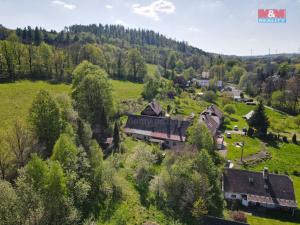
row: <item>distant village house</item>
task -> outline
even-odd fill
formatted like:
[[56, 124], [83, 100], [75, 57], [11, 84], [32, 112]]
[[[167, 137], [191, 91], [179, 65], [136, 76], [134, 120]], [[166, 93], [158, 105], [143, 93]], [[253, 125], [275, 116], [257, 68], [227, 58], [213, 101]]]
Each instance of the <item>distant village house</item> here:
[[153, 101], [147, 105], [145, 109], [141, 112], [141, 115], [154, 116], [163, 116], [163, 112], [162, 108], [157, 102]]
[[200, 116], [200, 121], [204, 122], [207, 126], [211, 133], [213, 137], [217, 137], [218, 131], [223, 121], [223, 118], [224, 116], [222, 112], [218, 107], [214, 105], [210, 105], [207, 109], [202, 112]]
[[150, 102], [147, 106], [141, 113], [143, 115], [128, 115], [128, 119], [125, 128], [125, 133], [136, 138], [141, 140], [145, 140], [156, 143], [160, 144], [163, 148], [170, 148], [177, 147], [184, 144], [186, 140], [186, 132], [191, 122], [187, 120], [181, 120], [163, 116], [163, 112], [161, 106], [156, 102]]
[[293, 184], [292, 180], [288, 176], [269, 173], [268, 169], [264, 168], [263, 172], [253, 172], [244, 170], [232, 169], [226, 168], [223, 173], [223, 179], [222, 186], [224, 193], [225, 199], [228, 201], [236, 200], [240, 201], [243, 206], [249, 207], [254, 206], [258, 206], [273, 209], [278, 209], [289, 210], [293, 213], [297, 206]]
[[186, 140], [186, 133], [188, 126], [189, 128], [190, 123], [189, 121], [183, 120], [174, 119], [166, 117], [147, 116], [139, 115], [128, 115], [128, 119], [125, 128], [125, 133], [134, 137], [141, 140], [145, 140], [156, 143], [160, 144], [162, 147], [171, 148], [179, 145], [183, 145]]

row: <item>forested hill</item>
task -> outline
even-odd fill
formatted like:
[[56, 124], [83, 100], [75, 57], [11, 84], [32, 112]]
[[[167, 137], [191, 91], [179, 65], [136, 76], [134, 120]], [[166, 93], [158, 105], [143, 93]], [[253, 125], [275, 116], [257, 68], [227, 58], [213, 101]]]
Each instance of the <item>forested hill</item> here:
[[[183, 41], [177, 41], [151, 30], [126, 28], [121, 25], [101, 25], [92, 24], [90, 25], [72, 25], [59, 32], [54, 30], [48, 31], [44, 29], [36, 27], [37, 28], [32, 28], [29, 26], [25, 28], [17, 28], [16, 33], [21, 39], [23, 43], [33, 43], [37, 44], [44, 42], [48, 44], [62, 47], [70, 44], [79, 43], [81, 44], [92, 43], [104, 44], [109, 43], [122, 48], [135, 47], [145, 47], [145, 46], [163, 49], [163, 48], [179, 52], [187, 56], [194, 54], [208, 56], [209, 54], [198, 48], [194, 47]], [[9, 33], [8, 29], [0, 25], [0, 39], [4, 39], [8, 37]]]
[[[70, 80], [70, 74], [76, 65], [77, 65], [83, 60], [87, 60], [103, 68], [112, 78], [119, 79], [126, 79], [136, 81], [142, 81], [145, 75], [142, 61], [151, 64], [159, 65], [166, 77], [170, 78], [174, 77], [176, 68], [176, 72], [180, 74], [185, 70], [190, 69], [201, 72], [204, 65], [208, 65], [212, 60], [212, 55], [189, 45], [185, 42], [179, 42], [152, 31], [140, 29], [128, 29], [119, 25], [97, 25], [74, 25], [66, 28], [62, 31], [58, 32], [53, 30], [49, 31], [42, 28], [32, 28], [29, 26], [25, 28], [13, 30], [8, 29], [0, 24], [0, 78], [7, 77], [5, 79], [15, 80], [20, 78], [47, 79], [62, 81]], [[133, 63], [135, 75], [127, 66], [130, 60]]]

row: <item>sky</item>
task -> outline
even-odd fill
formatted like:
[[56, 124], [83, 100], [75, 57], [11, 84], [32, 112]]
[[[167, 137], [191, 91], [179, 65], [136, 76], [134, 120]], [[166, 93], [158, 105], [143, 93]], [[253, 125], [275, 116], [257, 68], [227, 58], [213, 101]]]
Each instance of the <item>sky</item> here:
[[[9, 28], [25, 27], [29, 25], [33, 27], [37, 26], [49, 29], [61, 30], [66, 26], [77, 24], [120, 24], [132, 28], [143, 28], [153, 30], [179, 41], [186, 41], [190, 44], [206, 51], [222, 54], [239, 55], [256, 55], [262, 55], [270, 53], [299, 53], [300, 49], [300, 0], [184, 0], [0, 0], [0, 24]], [[286, 9], [287, 23], [258, 23], [257, 9]]]

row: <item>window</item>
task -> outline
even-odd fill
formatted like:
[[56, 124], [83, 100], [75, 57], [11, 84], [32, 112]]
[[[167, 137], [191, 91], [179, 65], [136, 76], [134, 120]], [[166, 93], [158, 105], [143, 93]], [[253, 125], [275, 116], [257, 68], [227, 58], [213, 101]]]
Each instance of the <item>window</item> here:
[[249, 183], [252, 184], [254, 183], [253, 177], [252, 179], [250, 176], [249, 181]]

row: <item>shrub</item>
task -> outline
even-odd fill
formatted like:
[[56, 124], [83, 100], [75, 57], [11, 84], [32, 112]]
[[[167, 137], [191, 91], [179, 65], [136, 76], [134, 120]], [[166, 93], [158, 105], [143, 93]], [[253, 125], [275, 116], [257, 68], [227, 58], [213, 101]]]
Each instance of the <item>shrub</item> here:
[[245, 213], [241, 211], [234, 211], [231, 213], [231, 217], [234, 221], [246, 223], [247, 222], [247, 218]]
[[294, 170], [292, 174], [295, 176], [296, 176], [300, 177], [300, 171]]
[[234, 122], [238, 122], [238, 119], [231, 117], [230, 120]]
[[224, 123], [225, 124], [227, 125], [230, 124], [230, 118], [226, 117], [225, 116]]
[[254, 133], [254, 129], [250, 127], [249, 128], [247, 134], [248, 136], [252, 137]]
[[297, 144], [297, 138], [295, 133], [292, 138], [292, 142], [295, 144]]
[[283, 142], [289, 143], [288, 142], [288, 140], [286, 136], [283, 136], [282, 138]]
[[234, 114], [236, 111], [235, 107], [233, 106], [235, 105], [229, 104], [228, 104], [224, 106], [224, 111], [228, 113], [229, 114]]
[[276, 135], [275, 135], [271, 132], [269, 132], [267, 138], [272, 141], [276, 139]]
[[217, 98], [216, 94], [212, 91], [206, 91], [203, 96], [203, 99], [208, 102], [213, 103]]

